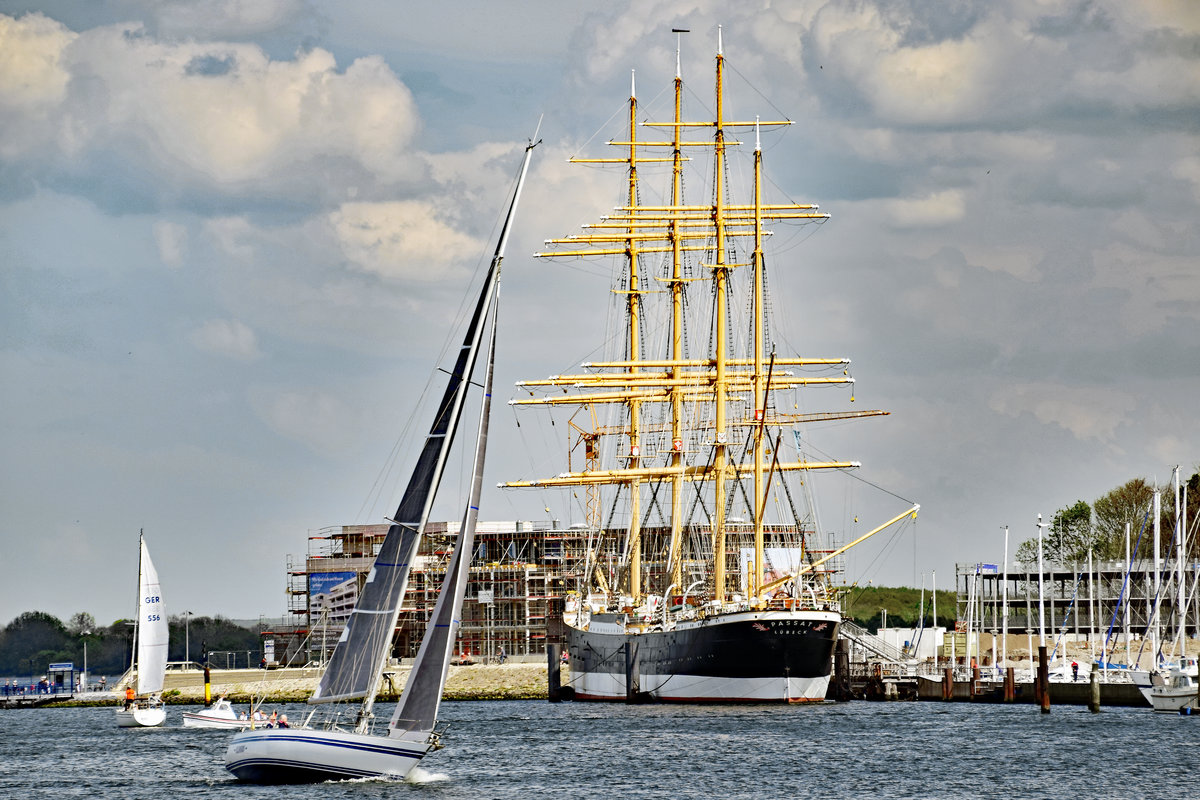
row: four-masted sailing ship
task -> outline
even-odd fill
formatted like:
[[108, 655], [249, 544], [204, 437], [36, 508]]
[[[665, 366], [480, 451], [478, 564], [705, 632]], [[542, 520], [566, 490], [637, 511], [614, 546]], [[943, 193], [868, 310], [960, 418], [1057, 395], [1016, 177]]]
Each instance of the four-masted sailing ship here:
[[[852, 385], [848, 359], [779, 357], [772, 335], [765, 244], [771, 224], [814, 223], [828, 218], [815, 205], [765, 202], [759, 132], [790, 121], [732, 120], [725, 116], [724, 57], [718, 40], [714, 118], [685, 120], [677, 49], [673, 120], [641, 124], [665, 136], [639, 140], [637, 91], [630, 92], [627, 135], [608, 144], [622, 151], [614, 158], [572, 158], [580, 164], [618, 164], [628, 172], [627, 200], [581, 234], [554, 239], [540, 257], [616, 259], [620, 266], [613, 292], [625, 320], [608, 361], [584, 363], [584, 372], [517, 384], [531, 396], [511, 401], [512, 405], [572, 407], [573, 446], [583, 445], [585, 467], [545, 479], [508, 482], [504, 487], [585, 487], [588, 550], [579, 588], [568, 596], [562, 622], [574, 698], [588, 700], [707, 702], [805, 702], [825, 699], [841, 614], [831, 575], [843, 550], [826, 544], [794, 478], [819, 470], [850, 470], [857, 462], [808, 460], [798, 429], [805, 422], [885, 414], [881, 411], [793, 414], [802, 387]], [[733, 201], [727, 180], [736, 133], [754, 135], [752, 197]], [[703, 199], [685, 197], [685, 181], [697, 152], [711, 165]], [[661, 200], [650, 204], [648, 174], [657, 170], [666, 186]], [[915, 516], [915, 505], [873, 531]]]

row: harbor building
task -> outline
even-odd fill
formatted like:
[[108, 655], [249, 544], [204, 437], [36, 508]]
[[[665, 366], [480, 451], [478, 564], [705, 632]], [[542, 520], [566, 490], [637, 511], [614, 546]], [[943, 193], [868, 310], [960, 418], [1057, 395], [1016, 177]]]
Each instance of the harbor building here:
[[[1025, 637], [1031, 650], [1036, 645], [1044, 618], [1047, 646], [1052, 650], [1064, 643], [1086, 643], [1094, 653], [1107, 652], [1109, 661], [1150, 666], [1153, 652], [1169, 653], [1180, 633], [1186, 640], [1200, 633], [1200, 602], [1195, 598], [1200, 564], [1163, 562], [1157, 572], [1152, 564], [1128, 564], [1123, 561], [1095, 561], [1091, 563], [1045, 563], [1042, 571], [1020, 564], [956, 563], [956, 628], [960, 638], [969, 630], [979, 635], [985, 661], [992, 643], [1007, 629], [1008, 635]], [[1039, 583], [1041, 587], [1041, 611], [1039, 616]]]

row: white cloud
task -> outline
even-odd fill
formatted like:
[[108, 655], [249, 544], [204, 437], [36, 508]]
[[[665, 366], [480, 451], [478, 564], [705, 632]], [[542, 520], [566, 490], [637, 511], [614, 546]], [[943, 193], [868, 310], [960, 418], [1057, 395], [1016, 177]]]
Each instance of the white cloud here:
[[214, 319], [206, 322], [192, 333], [191, 341], [200, 350], [242, 361], [251, 361], [260, 358], [262, 354], [258, 347], [256, 335], [253, 330], [238, 320]]
[[1186, 157], [1177, 161], [1171, 168], [1171, 174], [1180, 179], [1187, 182], [1190, 186], [1193, 197], [1200, 203], [1200, 157]]
[[63, 53], [76, 36], [61, 24], [40, 14], [28, 14], [16, 19], [0, 14], [0, 156], [11, 158], [22, 152], [43, 145], [48, 123], [66, 96], [69, 74], [63, 63]]
[[350, 437], [348, 433], [353, 426], [353, 409], [336, 395], [315, 389], [301, 390], [277, 390], [258, 389], [251, 393], [251, 405], [262, 420], [279, 435], [302, 444], [321, 454], [334, 454], [344, 450]]
[[161, 29], [166, 33], [194, 38], [200, 36], [211, 38], [224, 37], [241, 38], [274, 31], [303, 15], [308, 9], [305, 0], [255, 0], [251, 3], [244, 0], [153, 0], [145, 3], [147, 12], [155, 16]]
[[160, 257], [165, 265], [173, 269], [177, 269], [182, 265], [188, 241], [188, 233], [185, 227], [176, 223], [160, 221], [154, 224], [153, 233]]
[[415, 201], [395, 201], [379, 203], [346, 203], [330, 215], [329, 220], [345, 256], [356, 268], [385, 277], [424, 281], [441, 281], [446, 279], [447, 273], [481, 252], [482, 242], [453, 229], [428, 205]]
[[884, 211], [893, 226], [902, 228], [943, 226], [962, 220], [965, 210], [964, 194], [958, 190], [945, 190], [920, 197], [881, 201]]
[[1041, 383], [1033, 384], [1009, 385], [992, 395], [988, 402], [989, 408], [995, 412], [1010, 417], [1017, 417], [1022, 414], [1031, 414], [1039, 423], [1056, 425], [1068, 431], [1080, 441], [1092, 440], [1111, 446], [1118, 441], [1118, 429], [1130, 421], [1130, 413], [1139, 406], [1136, 400], [1122, 392], [1114, 391], [1108, 387], [1098, 390], [1093, 387]]
[[228, 192], [295, 192], [298, 165], [326, 171], [320, 182], [306, 181], [310, 193], [344, 175], [346, 180], [403, 181], [424, 168], [409, 148], [419, 124], [411, 93], [378, 55], [359, 58], [341, 71], [331, 53], [318, 48], [297, 54], [291, 61], [272, 60], [257, 44], [156, 40], [140, 25], [111, 25], [73, 34], [37, 14], [15, 20], [0, 15], [0, 32], [13, 55], [0, 55], [0, 83], [9, 108], [5, 152], [10, 158], [22, 150], [39, 153], [46, 142], [56, 143], [60, 152], [76, 160], [98, 153], [122, 154], [124, 169], [157, 173], [156, 182], [168, 186], [181, 181], [197, 181]]

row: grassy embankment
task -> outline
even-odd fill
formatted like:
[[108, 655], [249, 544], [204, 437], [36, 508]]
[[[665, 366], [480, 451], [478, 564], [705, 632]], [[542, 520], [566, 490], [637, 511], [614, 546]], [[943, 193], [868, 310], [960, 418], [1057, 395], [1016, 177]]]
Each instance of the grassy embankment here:
[[[887, 627], [916, 627], [920, 618], [921, 590], [904, 587], [855, 587], [848, 589], [842, 600], [842, 614], [874, 633], [881, 625], [884, 608], [887, 612]], [[938, 590], [937, 596], [938, 625], [953, 628], [955, 616], [955, 592]], [[932, 592], [926, 590], [924, 594], [926, 626], [933, 626]]]

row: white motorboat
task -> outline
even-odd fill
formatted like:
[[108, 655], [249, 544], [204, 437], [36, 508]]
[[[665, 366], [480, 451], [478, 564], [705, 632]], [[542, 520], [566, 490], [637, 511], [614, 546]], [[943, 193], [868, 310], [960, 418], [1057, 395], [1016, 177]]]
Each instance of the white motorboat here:
[[[534, 142], [529, 143], [505, 223], [447, 387], [400, 504], [341, 637], [309, 703], [322, 704], [362, 701], [346, 718], [334, 706], [319, 717], [315, 709], [300, 727], [277, 727], [236, 733], [226, 751], [225, 767], [240, 780], [257, 783], [299, 783], [374, 777], [404, 779], [429, 751], [440, 747], [436, 718], [459, 627], [476, 526], [489, 417], [496, 330], [496, 306], [500, 265]], [[485, 352], [483, 386], [469, 495], [457, 540], [433, 611], [401, 698], [385, 730], [376, 733], [373, 706], [384, 666], [392, 650], [392, 641], [408, 579], [463, 410], [466, 391], [479, 378], [472, 378], [481, 352]]]
[[136, 670], [136, 686], [131, 697], [127, 697], [125, 704], [115, 710], [118, 727], [160, 727], [165, 720], [166, 712], [160, 697], [163, 687], [167, 660], [168, 626], [157, 572], [149, 556], [142, 532], [138, 535], [140, 547], [137, 613], [135, 618], [133, 651]]
[[232, 703], [222, 696], [211, 705], [198, 712], [183, 712], [183, 727], [198, 728], [243, 730], [251, 726], [252, 721], [249, 714], [245, 713], [240, 714], [233, 708]]
[[1197, 683], [1197, 667], [1194, 663], [1188, 668], [1177, 668], [1170, 671], [1162, 685], [1155, 685], [1150, 689], [1149, 697], [1155, 711], [1169, 713], [1191, 713], [1200, 709], [1200, 688]]

